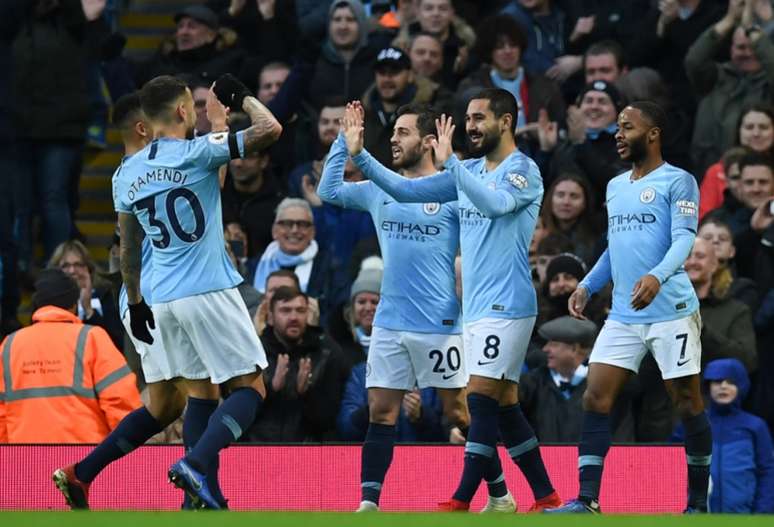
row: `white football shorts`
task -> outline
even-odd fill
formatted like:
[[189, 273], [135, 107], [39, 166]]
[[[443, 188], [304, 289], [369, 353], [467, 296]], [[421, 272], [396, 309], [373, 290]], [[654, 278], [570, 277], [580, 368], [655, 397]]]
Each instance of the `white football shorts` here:
[[500, 380], [508, 380], [518, 383], [535, 323], [536, 316], [516, 319], [484, 318], [463, 325], [464, 345], [468, 362], [468, 374]]

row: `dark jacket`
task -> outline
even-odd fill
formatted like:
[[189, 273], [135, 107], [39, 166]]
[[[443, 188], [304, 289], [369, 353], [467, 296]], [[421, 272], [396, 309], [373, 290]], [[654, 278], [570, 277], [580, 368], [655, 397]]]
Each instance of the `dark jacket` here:
[[[337, 420], [338, 438], [343, 441], [363, 441], [367, 432], [369, 416], [368, 409], [368, 394], [365, 383], [366, 369], [366, 363], [362, 362], [354, 366], [346, 383]], [[395, 441], [400, 442], [446, 442], [441, 424], [442, 403], [434, 388], [426, 388], [421, 390], [422, 410], [420, 420], [416, 423], [411, 423], [401, 408], [396, 427], [396, 434]]]
[[548, 188], [551, 184], [563, 171], [575, 169], [585, 176], [591, 184], [594, 195], [603, 200], [606, 195], [607, 184], [615, 176], [631, 168], [630, 164], [622, 162], [617, 153], [614, 136], [606, 132], [601, 132], [596, 139], [586, 138], [584, 142], [579, 144], [574, 144], [567, 140], [561, 141], [555, 149], [548, 168], [544, 173], [544, 188]]
[[325, 105], [326, 100], [334, 96], [343, 97], [348, 101], [359, 99], [374, 79], [373, 67], [378, 50], [371, 46], [365, 46], [360, 48], [350, 62], [346, 62], [337, 52], [330, 42], [326, 42], [316, 63], [315, 72], [309, 87], [307, 98], [318, 111]]
[[701, 342], [702, 350], [702, 363], [706, 364], [710, 361], [721, 358], [735, 358], [741, 361], [749, 371], [754, 371], [757, 367], [756, 339], [750, 310], [745, 304], [727, 296], [718, 299], [711, 294], [708, 298], [700, 299], [700, 311], [702, 322]]
[[156, 54], [146, 61], [135, 65], [135, 80], [138, 86], [159, 75], [173, 75], [186, 74], [213, 82], [223, 74], [230, 73], [236, 75], [240, 73], [245, 56], [244, 50], [234, 47], [236, 37], [232, 30], [221, 29], [220, 33], [214, 42], [194, 49], [183, 51], [177, 51], [174, 40], [164, 42]]
[[685, 67], [687, 75], [697, 95], [701, 98], [695, 120], [692, 148], [697, 173], [704, 173], [707, 167], [716, 162], [728, 148], [734, 145], [738, 132], [737, 128], [739, 116], [744, 105], [751, 102], [772, 102], [772, 90], [774, 90], [774, 44], [767, 35], [762, 35], [752, 47], [763, 68], [758, 73], [748, 74], [738, 71], [730, 62], [722, 63], [715, 62], [714, 58], [729, 40], [720, 38], [711, 26], [693, 44], [685, 57]]
[[[749, 392], [750, 382], [743, 365], [735, 359], [721, 359], [709, 362], [704, 373], [710, 379], [728, 379], [736, 385], [738, 390], [737, 398], [730, 404], [719, 404], [711, 399], [708, 412], [711, 425], [713, 442], [711, 468], [712, 489], [709, 502], [710, 511], [714, 513], [774, 513], [774, 449], [770, 433], [762, 419], [741, 409], [741, 404]], [[683, 440], [685, 430], [681, 427], [676, 430], [674, 439]]]
[[[569, 399], [566, 399], [555, 383], [547, 366], [542, 366], [522, 376], [519, 385], [519, 399], [525, 415], [532, 426], [540, 442], [578, 443], [580, 441], [583, 417], [582, 398], [588, 382], [584, 380], [571, 390]], [[611, 413], [613, 440], [619, 442], [634, 441], [633, 421], [625, 397], [620, 397]]]
[[[363, 95], [362, 99], [365, 111], [365, 117], [364, 146], [379, 162], [388, 167], [392, 167], [391, 139], [396, 118], [394, 113], [389, 113], [384, 110], [376, 87], [372, 84]], [[400, 104], [419, 103], [431, 104], [438, 113], [450, 113], [452, 108], [452, 94], [438, 84], [426, 78], [417, 76], [413, 84], [408, 85], [404, 94], [405, 101]]]
[[13, 83], [15, 132], [19, 138], [38, 140], [66, 140], [83, 141], [91, 115], [88, 82], [89, 61], [102, 37], [107, 35], [107, 29], [101, 18], [93, 22], [87, 22], [79, 0], [61, 0], [60, 5], [45, 15], [36, 18], [33, 12], [35, 2], [28, 2], [28, 11], [20, 23], [21, 27], [13, 43]]
[[124, 328], [119, 315], [117, 301], [109, 287], [98, 287], [93, 290], [92, 296], [100, 301], [101, 309], [101, 313], [94, 309], [91, 317], [83, 320], [84, 324], [102, 327], [108, 334], [115, 345], [119, 350], [123, 350], [124, 338]]
[[556, 58], [565, 54], [567, 39], [571, 33], [572, 27], [565, 14], [554, 2], [551, 5], [549, 14], [536, 16], [517, 2], [512, 2], [501, 11], [505, 14], [512, 16], [526, 30], [528, 43], [527, 47], [524, 51], [522, 61], [526, 70], [532, 73], [542, 74], [553, 65]]
[[[308, 326], [300, 344], [287, 347], [278, 340], [271, 326], [267, 326], [261, 336], [261, 341], [265, 349], [269, 365], [263, 372], [267, 393], [265, 402], [254, 423], [245, 435], [248, 441], [261, 442], [292, 442], [319, 441], [333, 439], [345, 379], [342, 366], [341, 352], [337, 345], [317, 327]], [[299, 359], [305, 357], [312, 358], [312, 385], [303, 395], [298, 395], [296, 382]], [[271, 386], [279, 354], [288, 354], [290, 359], [285, 387], [276, 393]]]
[[259, 191], [253, 194], [241, 193], [234, 188], [233, 180], [228, 173], [221, 194], [223, 217], [223, 224], [237, 222], [241, 224], [248, 238], [248, 258], [259, 257], [273, 240], [271, 231], [277, 206], [283, 197], [278, 187], [273, 173], [268, 170], [263, 174], [264, 182]]
[[275, 16], [269, 20], [264, 20], [257, 6], [257, 2], [247, 1], [242, 10], [234, 17], [230, 16], [228, 12], [229, 0], [209, 0], [208, 5], [218, 13], [221, 24], [234, 30], [238, 36], [239, 45], [251, 55], [260, 57], [262, 62], [266, 62], [279, 60], [289, 62], [295, 48], [297, 29], [293, 0], [277, 0], [275, 8]]

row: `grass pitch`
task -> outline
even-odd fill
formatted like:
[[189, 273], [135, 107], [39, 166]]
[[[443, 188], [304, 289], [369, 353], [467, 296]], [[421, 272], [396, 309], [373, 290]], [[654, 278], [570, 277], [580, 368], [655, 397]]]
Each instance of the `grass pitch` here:
[[681, 526], [714, 527], [774, 526], [774, 516], [712, 515], [681, 516], [677, 515], [629, 516], [603, 515], [599, 516], [569, 515], [562, 516], [493, 514], [493, 515], [433, 513], [372, 513], [368, 514], [275, 512], [267, 513], [237, 512], [1, 512], [0, 525], [7, 527], [23, 526], [28, 527], [169, 527], [177, 526], [192, 527], [362, 527], [464, 527], [492, 527], [522, 525], [532, 527], [583, 527], [587, 526], [664, 527]]

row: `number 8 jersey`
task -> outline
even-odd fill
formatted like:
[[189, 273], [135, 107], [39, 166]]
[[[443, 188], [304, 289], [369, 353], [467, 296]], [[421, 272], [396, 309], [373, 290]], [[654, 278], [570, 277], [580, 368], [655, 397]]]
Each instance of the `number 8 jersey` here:
[[134, 214], [152, 243], [152, 286], [154, 304], [167, 302], [203, 293], [236, 287], [243, 279], [234, 268], [225, 251], [218, 174], [218, 168], [234, 157], [244, 155], [243, 132], [230, 137], [225, 131], [187, 140], [165, 137], [156, 139], [125, 162], [112, 179], [114, 207], [117, 212]]

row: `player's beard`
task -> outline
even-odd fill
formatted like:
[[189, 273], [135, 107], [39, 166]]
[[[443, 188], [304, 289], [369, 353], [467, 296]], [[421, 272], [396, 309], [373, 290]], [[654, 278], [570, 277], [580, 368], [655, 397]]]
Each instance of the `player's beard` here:
[[468, 135], [468, 143], [470, 154], [474, 157], [483, 157], [487, 155], [495, 149], [496, 149], [500, 141], [500, 136], [496, 129], [494, 130], [485, 130], [483, 133], [481, 142], [479, 146], [475, 147], [470, 140]]
[[647, 149], [646, 138], [643, 134], [643, 136], [634, 140], [630, 141], [629, 146], [629, 154], [628, 159], [624, 160], [633, 163], [638, 163], [644, 160], [647, 156]]
[[423, 155], [421, 145], [419, 143], [415, 146], [408, 149], [403, 149], [403, 154], [400, 159], [394, 162], [394, 169], [408, 169], [420, 163]]

